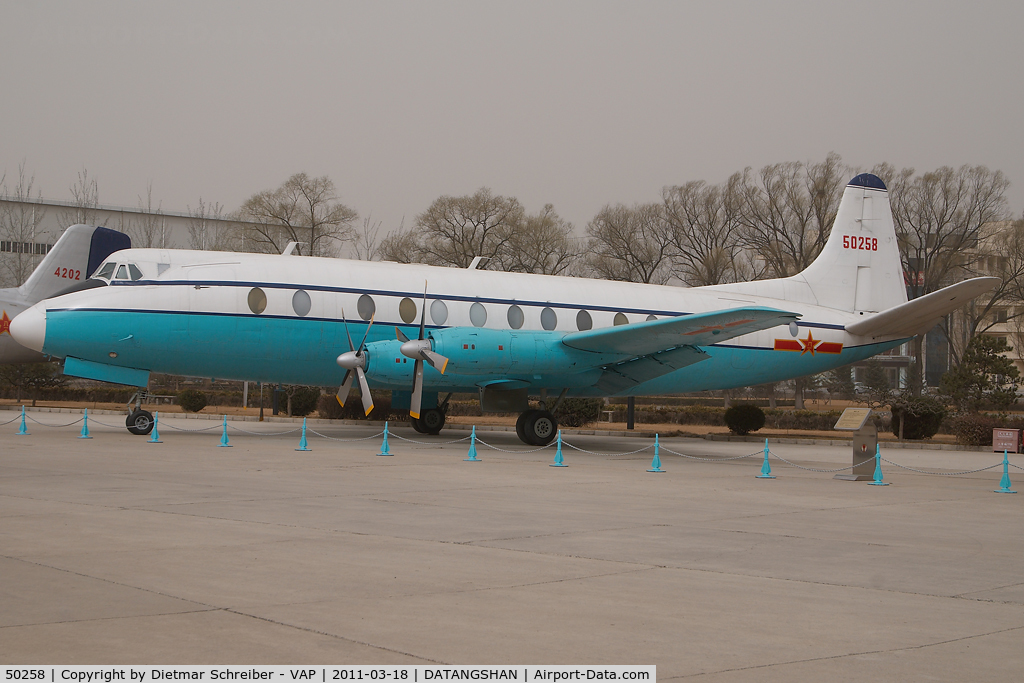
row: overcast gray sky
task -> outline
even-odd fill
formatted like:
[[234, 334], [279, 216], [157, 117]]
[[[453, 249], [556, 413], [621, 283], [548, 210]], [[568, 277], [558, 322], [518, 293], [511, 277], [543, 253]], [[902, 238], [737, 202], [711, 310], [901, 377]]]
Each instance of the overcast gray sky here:
[[663, 186], [699, 179], [719, 183], [735, 171], [781, 161], [820, 161], [832, 149], [849, 164], [866, 167], [882, 161], [927, 171], [942, 165], [983, 164], [1007, 173], [1014, 214], [1024, 209], [1022, 2], [553, 2], [66, 2], [7, 2], [0, 23], [0, 170], [10, 179], [23, 159], [45, 197], [67, 200], [80, 169], [97, 178], [101, 203], [135, 206], [149, 183], [165, 210], [183, 212], [201, 197], [232, 210], [254, 192], [275, 187], [298, 170], [333, 178], [344, 202], [392, 230], [444, 194], [465, 195], [482, 186], [520, 199], [531, 212], [548, 203], [580, 229], [605, 203], [656, 201]]

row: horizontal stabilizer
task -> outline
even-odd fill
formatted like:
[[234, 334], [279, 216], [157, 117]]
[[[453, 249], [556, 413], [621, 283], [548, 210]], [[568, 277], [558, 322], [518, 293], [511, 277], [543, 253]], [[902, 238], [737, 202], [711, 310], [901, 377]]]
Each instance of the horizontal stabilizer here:
[[786, 325], [798, 318], [799, 314], [766, 307], [748, 307], [722, 310], [709, 313], [687, 315], [631, 324], [577, 332], [566, 335], [562, 340], [563, 344], [576, 349], [601, 353], [618, 353], [641, 356], [681, 346], [699, 346], [708, 345], [780, 325]]
[[911, 337], [928, 331], [943, 317], [979, 295], [996, 289], [1002, 281], [995, 277], [980, 277], [964, 281], [891, 308], [846, 326], [846, 331], [853, 335], [876, 338], [883, 337]]

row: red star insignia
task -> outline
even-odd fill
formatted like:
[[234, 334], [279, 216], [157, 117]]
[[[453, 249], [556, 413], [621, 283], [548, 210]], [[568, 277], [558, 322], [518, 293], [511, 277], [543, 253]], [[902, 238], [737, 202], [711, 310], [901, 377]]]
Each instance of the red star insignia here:
[[3, 314], [1, 319], [0, 317], [0, 334], [5, 333], [5, 332], [9, 334], [10, 324], [11, 321], [6, 311], [4, 309]]
[[815, 340], [811, 332], [808, 330], [808, 337], [803, 340], [798, 340], [803, 345], [803, 349], [800, 354], [803, 355], [809, 352], [813, 356], [815, 351], [815, 347], [821, 343], [821, 340]]

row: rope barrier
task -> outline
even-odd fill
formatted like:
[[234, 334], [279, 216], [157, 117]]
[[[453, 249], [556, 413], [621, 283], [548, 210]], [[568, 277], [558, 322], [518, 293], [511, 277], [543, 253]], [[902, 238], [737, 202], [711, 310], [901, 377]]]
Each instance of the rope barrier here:
[[309, 432], [315, 435], [329, 440], [343, 442], [355, 442], [368, 440], [377, 438], [383, 435], [383, 431], [377, 433], [369, 436], [358, 438], [351, 438], [349, 439], [332, 437], [318, 432], [309, 428]]
[[196, 433], [208, 431], [211, 431], [215, 429], [220, 429], [222, 425], [218, 424], [204, 428], [199, 428], [193, 429], [178, 427], [169, 423], [165, 422], [164, 426], [178, 431], [185, 432]]
[[[280, 432], [271, 432], [267, 433], [263, 432], [254, 432], [243, 429], [234, 425], [229, 424], [228, 427], [242, 433], [258, 436], [275, 436], [295, 433], [301, 431], [301, 427], [286, 431]], [[221, 428], [221, 425], [216, 425], [215, 428]]]
[[922, 474], [946, 476], [956, 476], [977, 473], [1002, 466], [1002, 462], [978, 469], [958, 472], [931, 472], [913, 468], [893, 462], [881, 456], [882, 461], [902, 469], [911, 471]]
[[30, 415], [26, 415], [27, 419], [28, 419], [37, 424], [44, 426], [58, 428], [66, 427], [71, 426], [77, 424], [82, 421], [82, 417], [70, 423], [65, 424], [55, 425], [38, 421]]
[[573, 445], [568, 442], [563, 440], [563, 445], [583, 453], [602, 456], [620, 456], [631, 455], [643, 452], [649, 450], [654, 447], [653, 444], [637, 450], [629, 452], [613, 453], [604, 453], [585, 449]]
[[803, 467], [786, 459], [771, 451], [769, 451], [770, 455], [787, 464], [802, 470], [810, 471], [820, 473], [831, 473], [840, 472], [846, 470], [851, 470], [856, 467], [859, 467], [872, 462], [876, 459], [872, 456], [866, 460], [849, 466], [833, 469], [823, 469]]
[[[537, 448], [529, 449], [506, 449], [487, 442], [475, 436], [475, 425], [473, 435], [446, 441], [424, 441], [391, 434], [395, 438], [407, 443], [422, 445], [450, 445], [470, 441], [495, 451], [511, 454], [526, 454], [539, 452], [555, 446], [554, 442]], [[1024, 472], [1024, 466], [1002, 462], [974, 469], [952, 472], [930, 471], [899, 464], [879, 455], [877, 459], [895, 467], [918, 474], [946, 476], [961, 476], [983, 472], [1005, 465]], [[254, 436], [280, 436], [299, 432], [300, 428], [277, 432], [255, 432], [233, 425], [226, 425], [226, 415], [224, 423], [192, 429], [163, 422], [164, 427], [179, 431], [197, 433], [225, 429], [229, 426], [238, 432]], [[877, 460], [873, 456], [859, 463], [837, 468], [814, 468], [800, 465], [766, 448], [767, 454], [788, 465], [801, 470], [826, 474], [852, 470]], [[661, 446], [661, 450], [687, 459], [704, 462], [725, 462], [745, 459], [762, 455], [761, 451], [739, 456], [723, 457], [703, 457], [690, 455]], [[657, 447], [653, 444], [632, 451], [618, 452], [603, 452], [590, 450], [559, 439], [560, 443], [578, 452], [598, 456], [610, 456], [614, 457], [635, 455]], [[25, 414], [23, 409], [22, 414], [0, 423], [0, 426], [11, 424], [25, 417], [40, 426], [59, 428], [69, 427], [83, 422], [87, 419], [85, 413], [79, 418], [71, 422], [56, 425], [42, 422], [30, 415]], [[363, 437], [349, 438], [333, 437], [314, 430], [307, 430], [314, 435], [335, 442], [360, 442], [378, 438], [388, 434], [387, 430]], [[92, 417], [92, 424], [119, 429], [120, 425], [104, 423]]]
[[662, 445], [661, 450], [678, 456], [694, 460], [708, 462], [718, 462], [738, 460], [762, 455], [762, 451], [758, 451], [750, 454], [738, 456], [728, 457], [704, 458], [702, 457], [689, 455], [672, 450]]
[[496, 451], [505, 453], [516, 454], [525, 454], [538, 452], [555, 446], [556, 444], [552, 443], [533, 449], [514, 450], [501, 448], [488, 443], [477, 437], [476, 442]]
[[469, 436], [454, 440], [441, 442], [437, 441], [429, 442], [406, 438], [394, 433], [389, 432], [389, 435], [400, 440], [411, 443], [423, 445], [446, 445], [464, 442], [470, 440], [471, 436]]

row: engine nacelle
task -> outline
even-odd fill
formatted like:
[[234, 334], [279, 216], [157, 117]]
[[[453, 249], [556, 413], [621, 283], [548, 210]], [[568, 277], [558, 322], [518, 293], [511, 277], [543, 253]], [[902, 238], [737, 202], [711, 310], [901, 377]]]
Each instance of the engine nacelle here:
[[590, 368], [602, 361], [600, 354], [573, 349], [561, 344], [562, 333], [541, 331], [492, 330], [483, 328], [454, 327], [431, 331], [427, 336], [431, 339], [433, 351], [450, 359], [445, 373], [475, 376], [480, 375], [513, 376], [538, 375], [550, 373], [567, 374]]

